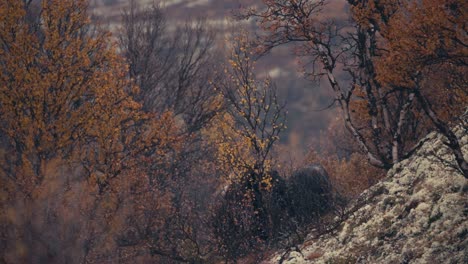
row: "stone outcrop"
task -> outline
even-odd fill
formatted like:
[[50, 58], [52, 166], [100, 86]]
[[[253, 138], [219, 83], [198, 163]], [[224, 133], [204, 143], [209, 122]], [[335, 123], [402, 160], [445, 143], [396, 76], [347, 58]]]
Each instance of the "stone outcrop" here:
[[[443, 143], [443, 137], [435, 132], [426, 137], [424, 145], [411, 157], [395, 165], [388, 173], [386, 178], [363, 193], [349, 208], [357, 208], [335, 231], [316, 238], [310, 238], [286, 255], [282, 251], [264, 263], [278, 263], [282, 257], [284, 263], [433, 263], [468, 263], [468, 182], [454, 165], [453, 156]], [[468, 155], [468, 136], [466, 132], [461, 141], [464, 153]], [[459, 135], [463, 133], [460, 128]]]

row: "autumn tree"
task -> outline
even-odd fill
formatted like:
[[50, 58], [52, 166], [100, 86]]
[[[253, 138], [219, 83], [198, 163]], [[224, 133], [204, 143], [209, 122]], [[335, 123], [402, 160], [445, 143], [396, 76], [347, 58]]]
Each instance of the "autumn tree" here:
[[[279, 139], [279, 135], [285, 127], [285, 106], [278, 98], [275, 85], [269, 77], [263, 80], [257, 80], [255, 73], [255, 58], [249, 38], [245, 32], [235, 36], [232, 45], [231, 55], [229, 55], [228, 64], [224, 70], [228, 77], [218, 82], [211, 81], [218, 92], [222, 95], [226, 102], [227, 107], [226, 112], [233, 121], [226, 120], [226, 125], [231, 126], [233, 132], [237, 134], [248, 147], [248, 153], [241, 149], [226, 151], [224, 160], [232, 166], [226, 166], [232, 169], [240, 168], [246, 171], [255, 171], [261, 174], [266, 173], [272, 169], [271, 158], [271, 153], [274, 143]], [[229, 139], [233, 137], [226, 135]]]
[[[177, 127], [170, 112], [154, 114], [141, 111], [141, 105], [132, 99], [139, 89], [127, 79], [127, 66], [105, 32], [92, 29], [87, 13], [87, 1], [15, 1], [0, 1], [0, 112], [2, 116], [0, 130], [0, 181], [2, 186], [0, 198], [2, 231], [1, 249], [3, 261], [48, 262], [90, 261], [91, 256], [111, 243], [117, 229], [111, 226], [116, 222], [115, 213], [122, 207], [120, 192], [127, 193], [130, 187], [136, 184], [144, 173], [144, 165], [150, 163], [161, 170], [173, 152], [178, 149]], [[70, 228], [65, 227], [69, 220]], [[73, 199], [77, 202], [71, 207]]]
[[280, 132], [285, 128], [284, 121], [285, 114], [284, 105], [279, 101], [274, 84], [270, 79], [258, 80], [255, 75], [255, 62], [249, 39], [246, 34], [238, 34], [234, 39], [228, 65], [225, 69], [227, 76], [222, 82], [213, 82], [217, 91], [226, 99], [226, 113], [222, 117], [222, 124], [218, 130], [220, 142], [218, 158], [223, 171], [229, 178], [229, 186], [224, 196], [224, 200], [218, 209], [215, 219], [215, 234], [220, 238], [222, 250], [228, 259], [233, 259], [251, 250], [272, 236], [272, 231], [271, 217], [268, 206], [270, 193], [279, 183], [279, 176], [273, 172], [275, 166], [272, 162], [272, 149], [279, 136]]
[[[165, 200], [170, 210], [163, 212], [156, 206], [144, 205], [148, 198], [143, 196], [139, 202], [144, 210], [138, 210], [129, 220], [132, 224], [134, 230], [139, 230], [139, 240], [135, 243], [123, 245], [121, 249], [125, 250], [143, 245], [149, 245], [149, 252], [159, 261], [170, 260], [177, 261], [196, 262], [206, 258], [212, 244], [210, 230], [206, 228], [210, 204], [219, 183], [220, 173], [216, 171], [214, 163], [216, 150], [215, 142], [209, 140], [209, 131], [217, 114], [223, 109], [224, 103], [208, 80], [217, 81], [222, 77], [222, 72], [216, 71], [221, 62], [216, 56], [218, 52], [215, 48], [215, 34], [203, 20], [188, 20], [172, 29], [168, 24], [164, 7], [154, 4], [146, 8], [140, 7], [135, 1], [131, 1], [129, 8], [123, 11], [121, 29], [118, 35], [118, 40], [121, 53], [129, 63], [129, 79], [140, 88], [140, 92], [134, 95], [134, 99], [142, 104], [144, 110], [157, 115], [169, 111], [173, 114], [179, 126], [176, 133], [183, 142], [167, 163], [165, 171], [161, 171], [159, 165], [153, 170], [151, 166], [147, 171], [149, 177], [153, 179], [151, 188], [157, 188], [169, 198]], [[154, 215], [150, 218], [144, 215]]]
[[[433, 125], [446, 136], [460, 168], [466, 176], [466, 162], [462, 157], [458, 139], [451, 128], [448, 121], [443, 121], [430, 106], [437, 104], [435, 100], [446, 101], [447, 97], [430, 100], [428, 94], [439, 89], [421, 85], [423, 71], [420, 67], [428, 69], [436, 63], [444, 63], [450, 71], [458, 64], [462, 70], [465, 63], [466, 49], [463, 26], [464, 4], [459, 1], [424, 1], [420, 3], [409, 1], [347, 1], [351, 7], [351, 24], [339, 23], [326, 17], [327, 1], [300, 1], [263, 1], [266, 7], [263, 11], [247, 10], [244, 17], [255, 17], [265, 34], [259, 38], [260, 52], [266, 52], [274, 47], [288, 43], [298, 43], [297, 54], [310, 58], [312, 67], [307, 70], [308, 76], [326, 79], [335, 96], [335, 101], [341, 109], [342, 118], [347, 129], [352, 135], [371, 164], [378, 167], [388, 169], [395, 163], [411, 154], [421, 143], [417, 143]], [[466, 86], [454, 85], [453, 78], [443, 84], [451, 100], [456, 100], [458, 106], [466, 105]], [[349, 82], [337, 77], [340, 74], [347, 74]], [[434, 17], [428, 15], [429, 10], [436, 10], [438, 15]], [[402, 23], [412, 25], [410, 30], [406, 30]], [[424, 43], [419, 37], [424, 35]], [[461, 110], [455, 111], [459, 116]], [[457, 50], [462, 52], [451, 52]]]
[[459, 168], [464, 175], [468, 178], [468, 164], [461, 151], [460, 138], [453, 126], [461, 126], [461, 136], [466, 132], [466, 115], [468, 99], [468, 93], [466, 75], [467, 56], [468, 56], [466, 31], [467, 5], [464, 1], [448, 0], [440, 0], [436, 1], [409, 1], [401, 3], [387, 23], [385, 15], [379, 15], [380, 19], [375, 23], [384, 29], [385, 38], [387, 42], [385, 46], [389, 51], [377, 61], [377, 77], [380, 82], [395, 89], [402, 88], [409, 90], [409, 97], [413, 96], [427, 118], [438, 131], [445, 136], [447, 140], [446, 145], [452, 150]]
[[[47, 161], [59, 155], [71, 155], [72, 150], [91, 142], [106, 147], [118, 136], [119, 128], [131, 125], [138, 105], [124, 91], [128, 84], [125, 78], [125, 66], [105, 40], [106, 35], [99, 33], [94, 37], [90, 36], [87, 18], [84, 12], [87, 6], [85, 1], [65, 2], [52, 9], [53, 2], [41, 2], [39, 17], [35, 18], [30, 15], [34, 6], [31, 2], [13, 1], [4, 3], [1, 9], [3, 19], [1, 36], [2, 82], [1, 113], [3, 117], [2, 136], [9, 143], [5, 146], [10, 152], [5, 157], [2, 174], [20, 185], [24, 184], [32, 186], [39, 183], [44, 176], [42, 172]], [[21, 174], [15, 170], [20, 166], [24, 170]]]

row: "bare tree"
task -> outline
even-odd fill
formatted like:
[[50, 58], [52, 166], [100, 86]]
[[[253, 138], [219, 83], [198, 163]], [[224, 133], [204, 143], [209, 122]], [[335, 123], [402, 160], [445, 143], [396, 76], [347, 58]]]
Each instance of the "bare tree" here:
[[[211, 230], [206, 228], [210, 203], [219, 178], [217, 172], [210, 169], [210, 164], [213, 160], [213, 146], [203, 138], [201, 131], [207, 127], [215, 116], [222, 110], [224, 103], [214, 91], [211, 81], [218, 81], [222, 77], [221, 72], [217, 71], [219, 60], [218, 51], [214, 48], [215, 34], [203, 20], [188, 20], [182, 25], [170, 26], [162, 7], [155, 5], [143, 10], [133, 0], [129, 9], [123, 12], [123, 27], [119, 38], [120, 50], [129, 63], [129, 76], [141, 90], [134, 97], [143, 104], [144, 110], [158, 114], [170, 112], [181, 122], [179, 133], [185, 142], [164, 168], [149, 165], [148, 172], [152, 188], [156, 188], [168, 198], [166, 202], [172, 211], [163, 211], [159, 208], [149, 207], [143, 210], [138, 210], [137, 216], [128, 220], [132, 228], [138, 231], [139, 240], [128, 245], [122, 244], [122, 248], [136, 247], [145, 244], [149, 253], [159, 259], [169, 259], [181, 262], [197, 263], [207, 258], [212, 249]], [[149, 192], [147, 200], [157, 200], [161, 198]]]
[[272, 230], [271, 216], [268, 205], [272, 190], [280, 184], [279, 177], [272, 172], [273, 167], [271, 153], [273, 147], [279, 138], [280, 132], [284, 129], [285, 105], [279, 101], [275, 87], [270, 79], [258, 80], [254, 72], [254, 55], [247, 35], [240, 34], [234, 38], [228, 65], [225, 70], [227, 77], [222, 81], [214, 84], [219, 92], [226, 99], [226, 110], [232, 122], [225, 121], [228, 127], [225, 136], [228, 143], [222, 151], [225, 155], [222, 159], [227, 170], [232, 170], [232, 180], [221, 203], [218, 207], [214, 221], [215, 233], [220, 241], [220, 248], [228, 259], [235, 259], [268, 241], [275, 230]]
[[[463, 158], [458, 140], [447, 122], [442, 121], [430, 107], [430, 103], [421, 91], [426, 90], [418, 86], [418, 71], [413, 68], [414, 74], [404, 82], [382, 81], [384, 73], [393, 74], [381, 59], [393, 52], [389, 43], [394, 37], [388, 36], [399, 28], [391, 28], [389, 21], [401, 19], [405, 11], [398, 1], [390, 1], [384, 5], [376, 3], [372, 5], [366, 1], [348, 1], [352, 9], [352, 24], [345, 24], [323, 18], [324, 14], [323, 10], [328, 2], [324, 0], [316, 1], [298, 0], [300, 1], [263, 1], [266, 7], [263, 11], [250, 10], [243, 14], [245, 18], [253, 17], [259, 19], [259, 24], [266, 34], [259, 36], [260, 52], [267, 52], [277, 46], [289, 43], [299, 43], [298, 55], [310, 58], [312, 67], [307, 74], [314, 78], [325, 78], [335, 95], [335, 102], [339, 105], [346, 128], [351, 133], [371, 164], [378, 167], [388, 169], [394, 164], [414, 152], [423, 143], [418, 141], [430, 128], [426, 122], [431, 122], [449, 141], [448, 145], [453, 151], [460, 168], [467, 178], [467, 163]], [[450, 47], [463, 46], [464, 40], [453, 38]], [[336, 75], [347, 73], [351, 82], [340, 80]], [[405, 69], [412, 70], [410, 65], [416, 68], [423, 66], [406, 61]], [[459, 61], [464, 59], [457, 54], [451, 58]]]
[[215, 99], [212, 87], [208, 81], [220, 78], [216, 74], [217, 63], [215, 59], [217, 52], [214, 48], [215, 34], [209, 28], [203, 20], [188, 20], [183, 26], [176, 26], [173, 32], [167, 25], [167, 20], [161, 7], [156, 5], [144, 10], [138, 7], [136, 3], [132, 0], [130, 8], [123, 13], [123, 28], [119, 37], [120, 47], [130, 66], [130, 78], [134, 80], [140, 89], [140, 93], [136, 95], [136, 99], [143, 103], [145, 110], [156, 112], [172, 111], [176, 115], [180, 116], [187, 123], [187, 131], [191, 133], [197, 131], [207, 124], [219, 110], [220, 106]]

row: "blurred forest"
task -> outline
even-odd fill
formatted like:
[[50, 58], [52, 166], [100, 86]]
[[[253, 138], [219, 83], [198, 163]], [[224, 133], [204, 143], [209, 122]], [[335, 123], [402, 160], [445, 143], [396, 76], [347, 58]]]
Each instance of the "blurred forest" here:
[[437, 130], [444, 136], [462, 174], [468, 177], [468, 166], [454, 130], [455, 125], [467, 130], [466, 117], [468, 104], [467, 73], [467, 2], [459, 0], [395, 1], [362, 0], [168, 1], [164, 4], [114, 0], [0, 0], [0, 263], [258, 263], [274, 250], [292, 247], [302, 242], [310, 231], [328, 233], [348, 216], [344, 209], [348, 202], [382, 178], [394, 164], [412, 155], [430, 131]]

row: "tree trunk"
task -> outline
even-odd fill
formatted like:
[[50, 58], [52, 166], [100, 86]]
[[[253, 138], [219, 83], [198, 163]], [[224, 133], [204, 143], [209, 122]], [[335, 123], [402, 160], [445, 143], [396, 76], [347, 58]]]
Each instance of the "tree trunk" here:
[[464, 158], [459, 141], [457, 137], [453, 131], [449, 128], [448, 124], [441, 120], [433, 110], [428, 100], [421, 94], [419, 90], [415, 90], [415, 94], [424, 111], [441, 134], [442, 134], [450, 141], [446, 145], [451, 149], [455, 157], [455, 159], [464, 177], [468, 180], [468, 162]]
[[397, 126], [397, 130], [393, 136], [392, 152], [392, 156], [393, 164], [394, 164], [400, 161], [400, 147], [402, 128], [405, 122], [408, 111], [413, 101], [415, 96], [414, 92], [411, 92], [408, 97], [407, 101], [406, 102], [402, 107], [399, 114], [399, 118]]

